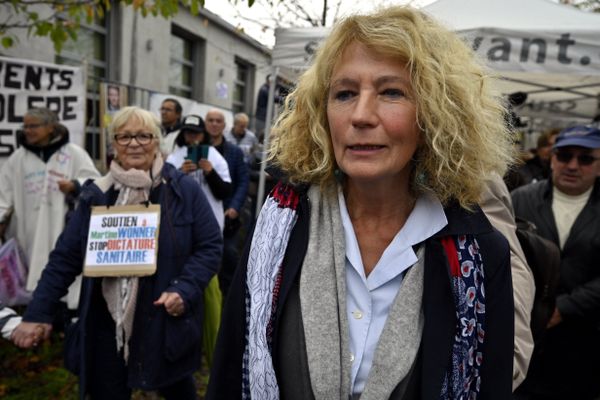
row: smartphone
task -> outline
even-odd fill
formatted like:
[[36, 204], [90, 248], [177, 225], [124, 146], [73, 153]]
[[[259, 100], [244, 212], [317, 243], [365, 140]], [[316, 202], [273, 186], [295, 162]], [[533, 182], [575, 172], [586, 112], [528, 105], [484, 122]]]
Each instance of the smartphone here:
[[209, 146], [210, 145], [201, 145], [200, 148], [200, 156], [198, 156], [202, 159], [206, 159], [208, 158]]
[[187, 154], [186, 159], [190, 160], [195, 164], [197, 164], [198, 160], [198, 146], [188, 146], [187, 149]]

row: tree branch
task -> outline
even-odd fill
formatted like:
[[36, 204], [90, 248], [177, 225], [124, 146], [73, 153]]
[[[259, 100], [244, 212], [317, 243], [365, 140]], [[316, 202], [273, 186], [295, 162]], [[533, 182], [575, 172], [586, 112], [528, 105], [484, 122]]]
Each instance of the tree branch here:
[[[36, 5], [48, 5], [57, 7], [67, 9], [88, 4], [91, 5], [95, 5], [96, 1], [94, 0], [79, 0], [66, 2], [63, 0], [22, 0], [18, 2], [25, 7]], [[0, 4], [5, 3], [5, 4], [12, 3], [8, 0], [0, 0]]]
[[319, 26], [318, 21], [315, 21], [314, 17], [297, 1], [283, 1], [279, 4], [283, 4], [285, 8], [286, 7], [288, 11], [292, 12], [300, 18], [308, 22], [313, 26]]

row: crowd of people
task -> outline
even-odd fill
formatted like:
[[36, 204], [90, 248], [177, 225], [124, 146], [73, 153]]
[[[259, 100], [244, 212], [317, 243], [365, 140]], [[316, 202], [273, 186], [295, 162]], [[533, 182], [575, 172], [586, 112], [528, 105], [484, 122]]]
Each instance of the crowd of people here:
[[[226, 129], [224, 112], [213, 108], [204, 115], [185, 115], [178, 100], [167, 97], [160, 106], [160, 118], [137, 106], [119, 107], [107, 130], [114, 154], [108, 172], [101, 177], [86, 151], [68, 141], [68, 133], [49, 109], [32, 109], [25, 114], [21, 146], [0, 170], [0, 235], [18, 238], [30, 267], [27, 285], [33, 296], [22, 317], [0, 304], [1, 335], [23, 349], [38, 346], [56, 327], [65, 329], [65, 366], [79, 377], [81, 399], [129, 399], [133, 389], [151, 390], [168, 399], [196, 399], [194, 375], [203, 353], [210, 362], [209, 399], [367, 399], [597, 400], [600, 393], [600, 273], [593, 256], [600, 248], [600, 129], [583, 124], [541, 133], [534, 156], [519, 163], [505, 101], [494, 93], [492, 74], [457, 35], [412, 6], [394, 6], [368, 14], [351, 16], [339, 21], [319, 48], [312, 63], [282, 104], [265, 161], [260, 154], [260, 135], [249, 130], [249, 117], [242, 113], [234, 115], [232, 128]], [[136, 275], [124, 264], [104, 276], [83, 275], [91, 220], [97, 208], [160, 206], [155, 268], [150, 275]], [[535, 224], [539, 236], [555, 244], [560, 252], [560, 271], [554, 309], [534, 343], [530, 323], [536, 290], [534, 276], [517, 236], [515, 217]], [[257, 215], [244, 215], [260, 161], [277, 180]], [[260, 88], [263, 101], [269, 87]]]

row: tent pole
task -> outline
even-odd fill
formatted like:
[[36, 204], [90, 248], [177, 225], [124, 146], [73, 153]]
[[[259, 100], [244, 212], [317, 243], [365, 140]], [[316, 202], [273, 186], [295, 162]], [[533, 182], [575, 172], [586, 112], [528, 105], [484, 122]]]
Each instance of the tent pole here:
[[600, 86], [600, 82], [597, 82], [580, 85], [574, 85], [562, 87], [557, 86], [553, 86], [546, 84], [536, 83], [518, 79], [507, 77], [501, 79], [508, 81], [537, 87], [543, 89], [535, 90], [528, 90], [523, 92], [529, 94], [533, 94], [549, 92], [554, 92], [558, 91], [562, 92], [566, 92], [590, 98], [592, 97], [596, 97], [596, 95], [578, 91], [574, 90], [576, 89], [589, 88], [593, 87]]
[[271, 79], [269, 87], [269, 91], [266, 115], [264, 137], [261, 162], [260, 167], [259, 184], [257, 192], [256, 215], [258, 218], [262, 206], [265, 195], [265, 189], [266, 175], [265, 171], [266, 163], [266, 157], [269, 145], [270, 132], [271, 128], [271, 124], [273, 117], [273, 110], [275, 90], [279, 68], [272, 66], [271, 69]]

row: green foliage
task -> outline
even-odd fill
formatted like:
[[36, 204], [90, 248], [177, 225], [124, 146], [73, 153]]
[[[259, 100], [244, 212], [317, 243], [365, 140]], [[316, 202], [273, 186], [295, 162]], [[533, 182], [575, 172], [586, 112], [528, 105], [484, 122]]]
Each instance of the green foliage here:
[[560, 0], [561, 3], [571, 5], [580, 9], [597, 13], [600, 13], [600, 0]]
[[31, 350], [20, 350], [7, 341], [0, 342], [0, 391], [0, 398], [7, 400], [54, 399], [74, 400], [78, 398], [77, 378], [61, 367], [62, 363], [62, 341], [59, 334], [53, 334], [51, 340], [45, 342], [38, 348]]
[[[45, 342], [37, 348], [32, 350], [25, 350], [19, 349], [7, 340], [0, 339], [0, 400], [30, 400], [34, 399], [47, 400], [75, 400], [79, 398], [78, 378], [63, 368], [63, 336], [59, 333], [53, 333], [49, 341]], [[203, 357], [199, 370], [194, 375], [199, 399], [204, 399], [208, 382], [208, 365]], [[134, 390], [131, 400], [149, 400], [158, 398], [151, 393], [138, 390]]]
[[[170, 18], [177, 14], [180, 7], [188, 8], [195, 16], [204, 4], [204, 0], [121, 0], [115, 1], [105, 0], [10, 0], [0, 2], [0, 10], [3, 15], [0, 19], [0, 40], [3, 47], [8, 48], [15, 44], [17, 37], [14, 32], [18, 29], [27, 29], [28, 35], [47, 37], [51, 40], [57, 53], [61, 51], [65, 42], [69, 40], [76, 40], [78, 30], [82, 22], [90, 24], [96, 19], [102, 19], [114, 5], [121, 5], [125, 7], [131, 7], [145, 17], [150, 15], [157, 17]], [[44, 4], [48, 12], [44, 14], [40, 13], [39, 4]], [[248, 0], [250, 6], [255, 0]]]
[[12, 47], [12, 46], [14, 43], [14, 39], [10, 36], [5, 36], [4, 38], [3, 36], [1, 42], [3, 47], [6, 48]]

